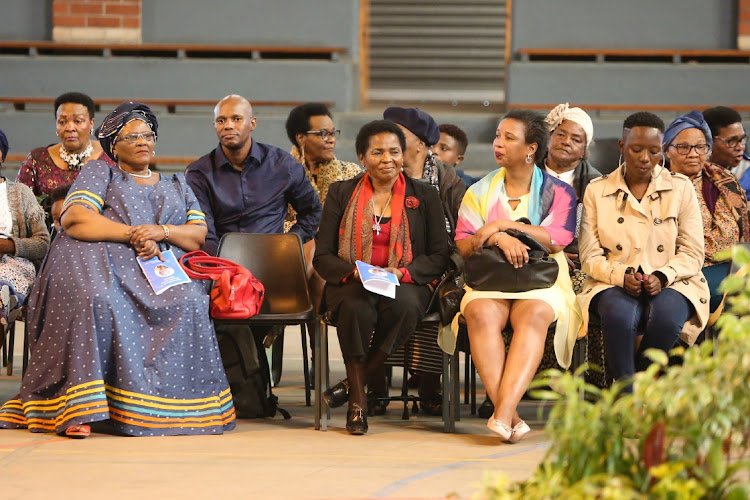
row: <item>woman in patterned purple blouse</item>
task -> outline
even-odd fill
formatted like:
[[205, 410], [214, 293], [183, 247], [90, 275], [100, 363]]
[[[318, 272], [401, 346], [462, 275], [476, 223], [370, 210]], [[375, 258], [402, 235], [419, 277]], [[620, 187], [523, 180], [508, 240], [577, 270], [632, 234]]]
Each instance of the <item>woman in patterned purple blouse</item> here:
[[90, 160], [102, 160], [113, 166], [115, 165], [103, 151], [99, 143], [91, 139], [91, 134], [94, 127], [94, 118], [95, 108], [93, 100], [87, 95], [75, 91], [60, 95], [55, 101], [56, 133], [60, 139], [59, 143], [34, 149], [29, 153], [22, 163], [16, 181], [28, 185], [41, 203], [58, 186], [72, 184], [83, 166]]

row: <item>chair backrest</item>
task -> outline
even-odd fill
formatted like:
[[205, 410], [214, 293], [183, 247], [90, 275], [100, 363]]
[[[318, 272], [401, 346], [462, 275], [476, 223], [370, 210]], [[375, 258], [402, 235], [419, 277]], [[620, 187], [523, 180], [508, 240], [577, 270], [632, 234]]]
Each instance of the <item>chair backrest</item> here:
[[295, 233], [277, 234], [237, 233], [227, 233], [221, 239], [218, 256], [235, 262], [250, 270], [257, 279], [264, 285], [266, 294], [260, 314], [287, 315], [311, 315], [313, 308], [309, 293], [302, 244], [299, 236]]
[[591, 147], [589, 160], [593, 167], [603, 174], [608, 174], [618, 168], [618, 161], [620, 154], [618, 143], [619, 139], [615, 138], [605, 138], [595, 140]]

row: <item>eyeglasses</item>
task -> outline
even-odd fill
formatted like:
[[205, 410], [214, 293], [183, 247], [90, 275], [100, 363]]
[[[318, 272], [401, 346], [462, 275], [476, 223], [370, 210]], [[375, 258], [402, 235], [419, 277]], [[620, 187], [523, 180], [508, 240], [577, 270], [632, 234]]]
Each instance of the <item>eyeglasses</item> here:
[[331, 131], [324, 129], [314, 131], [307, 131], [306, 134], [316, 135], [320, 136], [323, 141], [327, 141], [329, 137], [333, 137], [335, 139], [340, 136], [340, 130], [335, 130]]
[[743, 147], [746, 145], [748, 137], [746, 134], [741, 137], [735, 137], [728, 139], [719, 136], [715, 136], [716, 139], [719, 139], [727, 145], [731, 149], [733, 149], [740, 145]]
[[706, 143], [693, 145], [682, 143], [680, 144], [673, 144], [669, 146], [675, 148], [677, 152], [681, 155], [689, 155], [691, 150], [694, 149], [698, 155], [703, 155], [707, 153], [710, 147]]
[[145, 133], [131, 134], [125, 135], [117, 138], [116, 142], [124, 142], [130, 144], [135, 144], [140, 138], [147, 142], [154, 142], [157, 135], [153, 132], [143, 132]]

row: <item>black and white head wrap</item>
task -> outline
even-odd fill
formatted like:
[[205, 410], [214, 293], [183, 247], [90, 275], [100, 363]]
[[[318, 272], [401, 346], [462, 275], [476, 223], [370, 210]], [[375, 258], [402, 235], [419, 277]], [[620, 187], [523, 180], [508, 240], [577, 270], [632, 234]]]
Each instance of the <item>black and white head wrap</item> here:
[[155, 115], [147, 105], [136, 102], [128, 101], [120, 104], [108, 115], [104, 119], [96, 134], [103, 149], [107, 155], [114, 160], [117, 160], [112, 151], [117, 137], [122, 129], [129, 123], [134, 120], [140, 120], [145, 122], [150, 128], [156, 136], [158, 127], [158, 122]]

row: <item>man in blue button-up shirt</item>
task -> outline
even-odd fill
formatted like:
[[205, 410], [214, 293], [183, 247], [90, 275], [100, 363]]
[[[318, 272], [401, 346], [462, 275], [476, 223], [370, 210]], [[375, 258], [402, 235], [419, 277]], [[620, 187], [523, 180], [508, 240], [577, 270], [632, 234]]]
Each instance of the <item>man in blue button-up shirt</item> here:
[[302, 166], [288, 153], [276, 147], [251, 140], [251, 134], [256, 125], [256, 119], [252, 115], [252, 107], [246, 99], [237, 95], [229, 95], [219, 101], [214, 110], [214, 127], [219, 139], [219, 147], [190, 165], [186, 171], [186, 179], [195, 194], [206, 217], [208, 232], [203, 250], [216, 256], [220, 238], [227, 232], [262, 233], [282, 233], [288, 203], [297, 211], [297, 222], [290, 230], [300, 235], [303, 243], [313, 238], [320, 222], [322, 206], [311, 184], [306, 177]]

